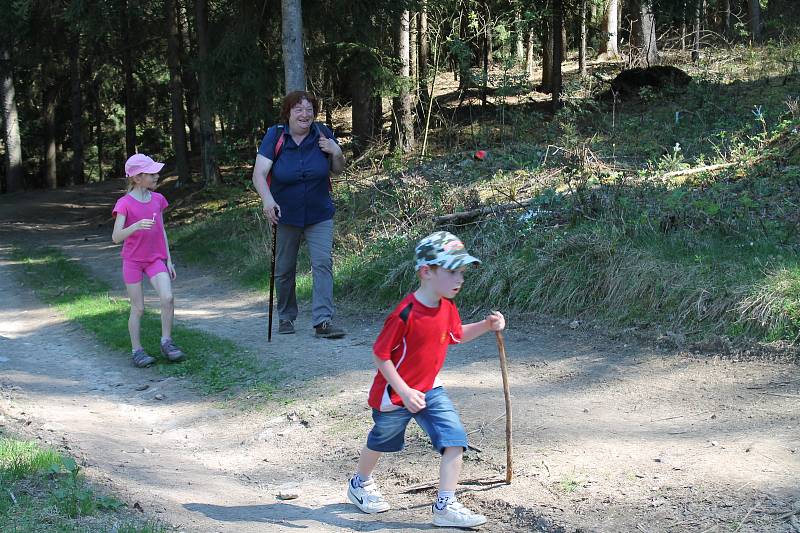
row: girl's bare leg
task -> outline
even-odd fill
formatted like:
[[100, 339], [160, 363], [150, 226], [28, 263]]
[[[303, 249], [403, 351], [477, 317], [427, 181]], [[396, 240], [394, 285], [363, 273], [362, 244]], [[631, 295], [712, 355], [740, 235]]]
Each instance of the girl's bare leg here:
[[140, 338], [141, 320], [144, 310], [144, 298], [143, 294], [142, 283], [140, 282], [135, 284], [126, 284], [126, 288], [130, 299], [131, 307], [128, 325], [132, 348], [134, 351], [142, 347]]
[[161, 307], [162, 338], [171, 338], [171, 333], [174, 315], [174, 299], [172, 291], [170, 276], [166, 272], [162, 272], [150, 279], [152, 285], [158, 294], [160, 299]]

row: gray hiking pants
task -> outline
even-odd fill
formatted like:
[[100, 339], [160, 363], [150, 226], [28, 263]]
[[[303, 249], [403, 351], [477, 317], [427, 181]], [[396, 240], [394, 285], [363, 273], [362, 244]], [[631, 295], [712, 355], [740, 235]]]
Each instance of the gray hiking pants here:
[[325, 221], [302, 228], [278, 223], [277, 229], [276, 260], [275, 276], [277, 288], [277, 306], [279, 319], [295, 321], [298, 314], [296, 295], [296, 277], [297, 257], [301, 241], [304, 237], [308, 247], [312, 270], [312, 325], [315, 326], [327, 320], [331, 320], [334, 315], [332, 257], [333, 219]]

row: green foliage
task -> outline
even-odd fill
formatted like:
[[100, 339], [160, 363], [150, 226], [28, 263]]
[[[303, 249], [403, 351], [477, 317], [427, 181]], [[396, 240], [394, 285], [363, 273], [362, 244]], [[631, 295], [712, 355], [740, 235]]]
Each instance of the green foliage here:
[[[105, 531], [126, 531], [132, 533], [166, 533], [167, 527], [159, 523], [125, 516], [125, 503], [110, 495], [99, 494], [86, 482], [80, 467], [73, 458], [61, 455], [50, 449], [42, 448], [34, 442], [20, 440], [0, 433], [0, 531], [34, 531], [43, 533]], [[88, 527], [85, 517], [93, 517]]]

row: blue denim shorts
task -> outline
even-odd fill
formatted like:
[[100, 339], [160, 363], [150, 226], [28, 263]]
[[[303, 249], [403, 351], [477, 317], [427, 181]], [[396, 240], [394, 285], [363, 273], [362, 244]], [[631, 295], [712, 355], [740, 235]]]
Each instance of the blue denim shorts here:
[[367, 443], [367, 448], [374, 451], [383, 452], [394, 452], [401, 451], [404, 446], [405, 430], [412, 417], [429, 437], [434, 448], [443, 454], [445, 447], [458, 447], [467, 448], [467, 436], [457, 411], [442, 387], [437, 387], [425, 394], [426, 407], [417, 413], [412, 413], [405, 408], [401, 408], [387, 412], [383, 412], [373, 409], [372, 415], [375, 424], [368, 436]]

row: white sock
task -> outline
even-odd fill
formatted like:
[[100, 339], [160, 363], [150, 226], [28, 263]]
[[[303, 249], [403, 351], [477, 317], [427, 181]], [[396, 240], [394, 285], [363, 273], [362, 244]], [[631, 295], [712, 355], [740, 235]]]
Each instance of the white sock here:
[[449, 503], [456, 500], [455, 495], [455, 491], [441, 491], [441, 489], [438, 493], [438, 497], [434, 507], [439, 510], [443, 510], [447, 505]]

